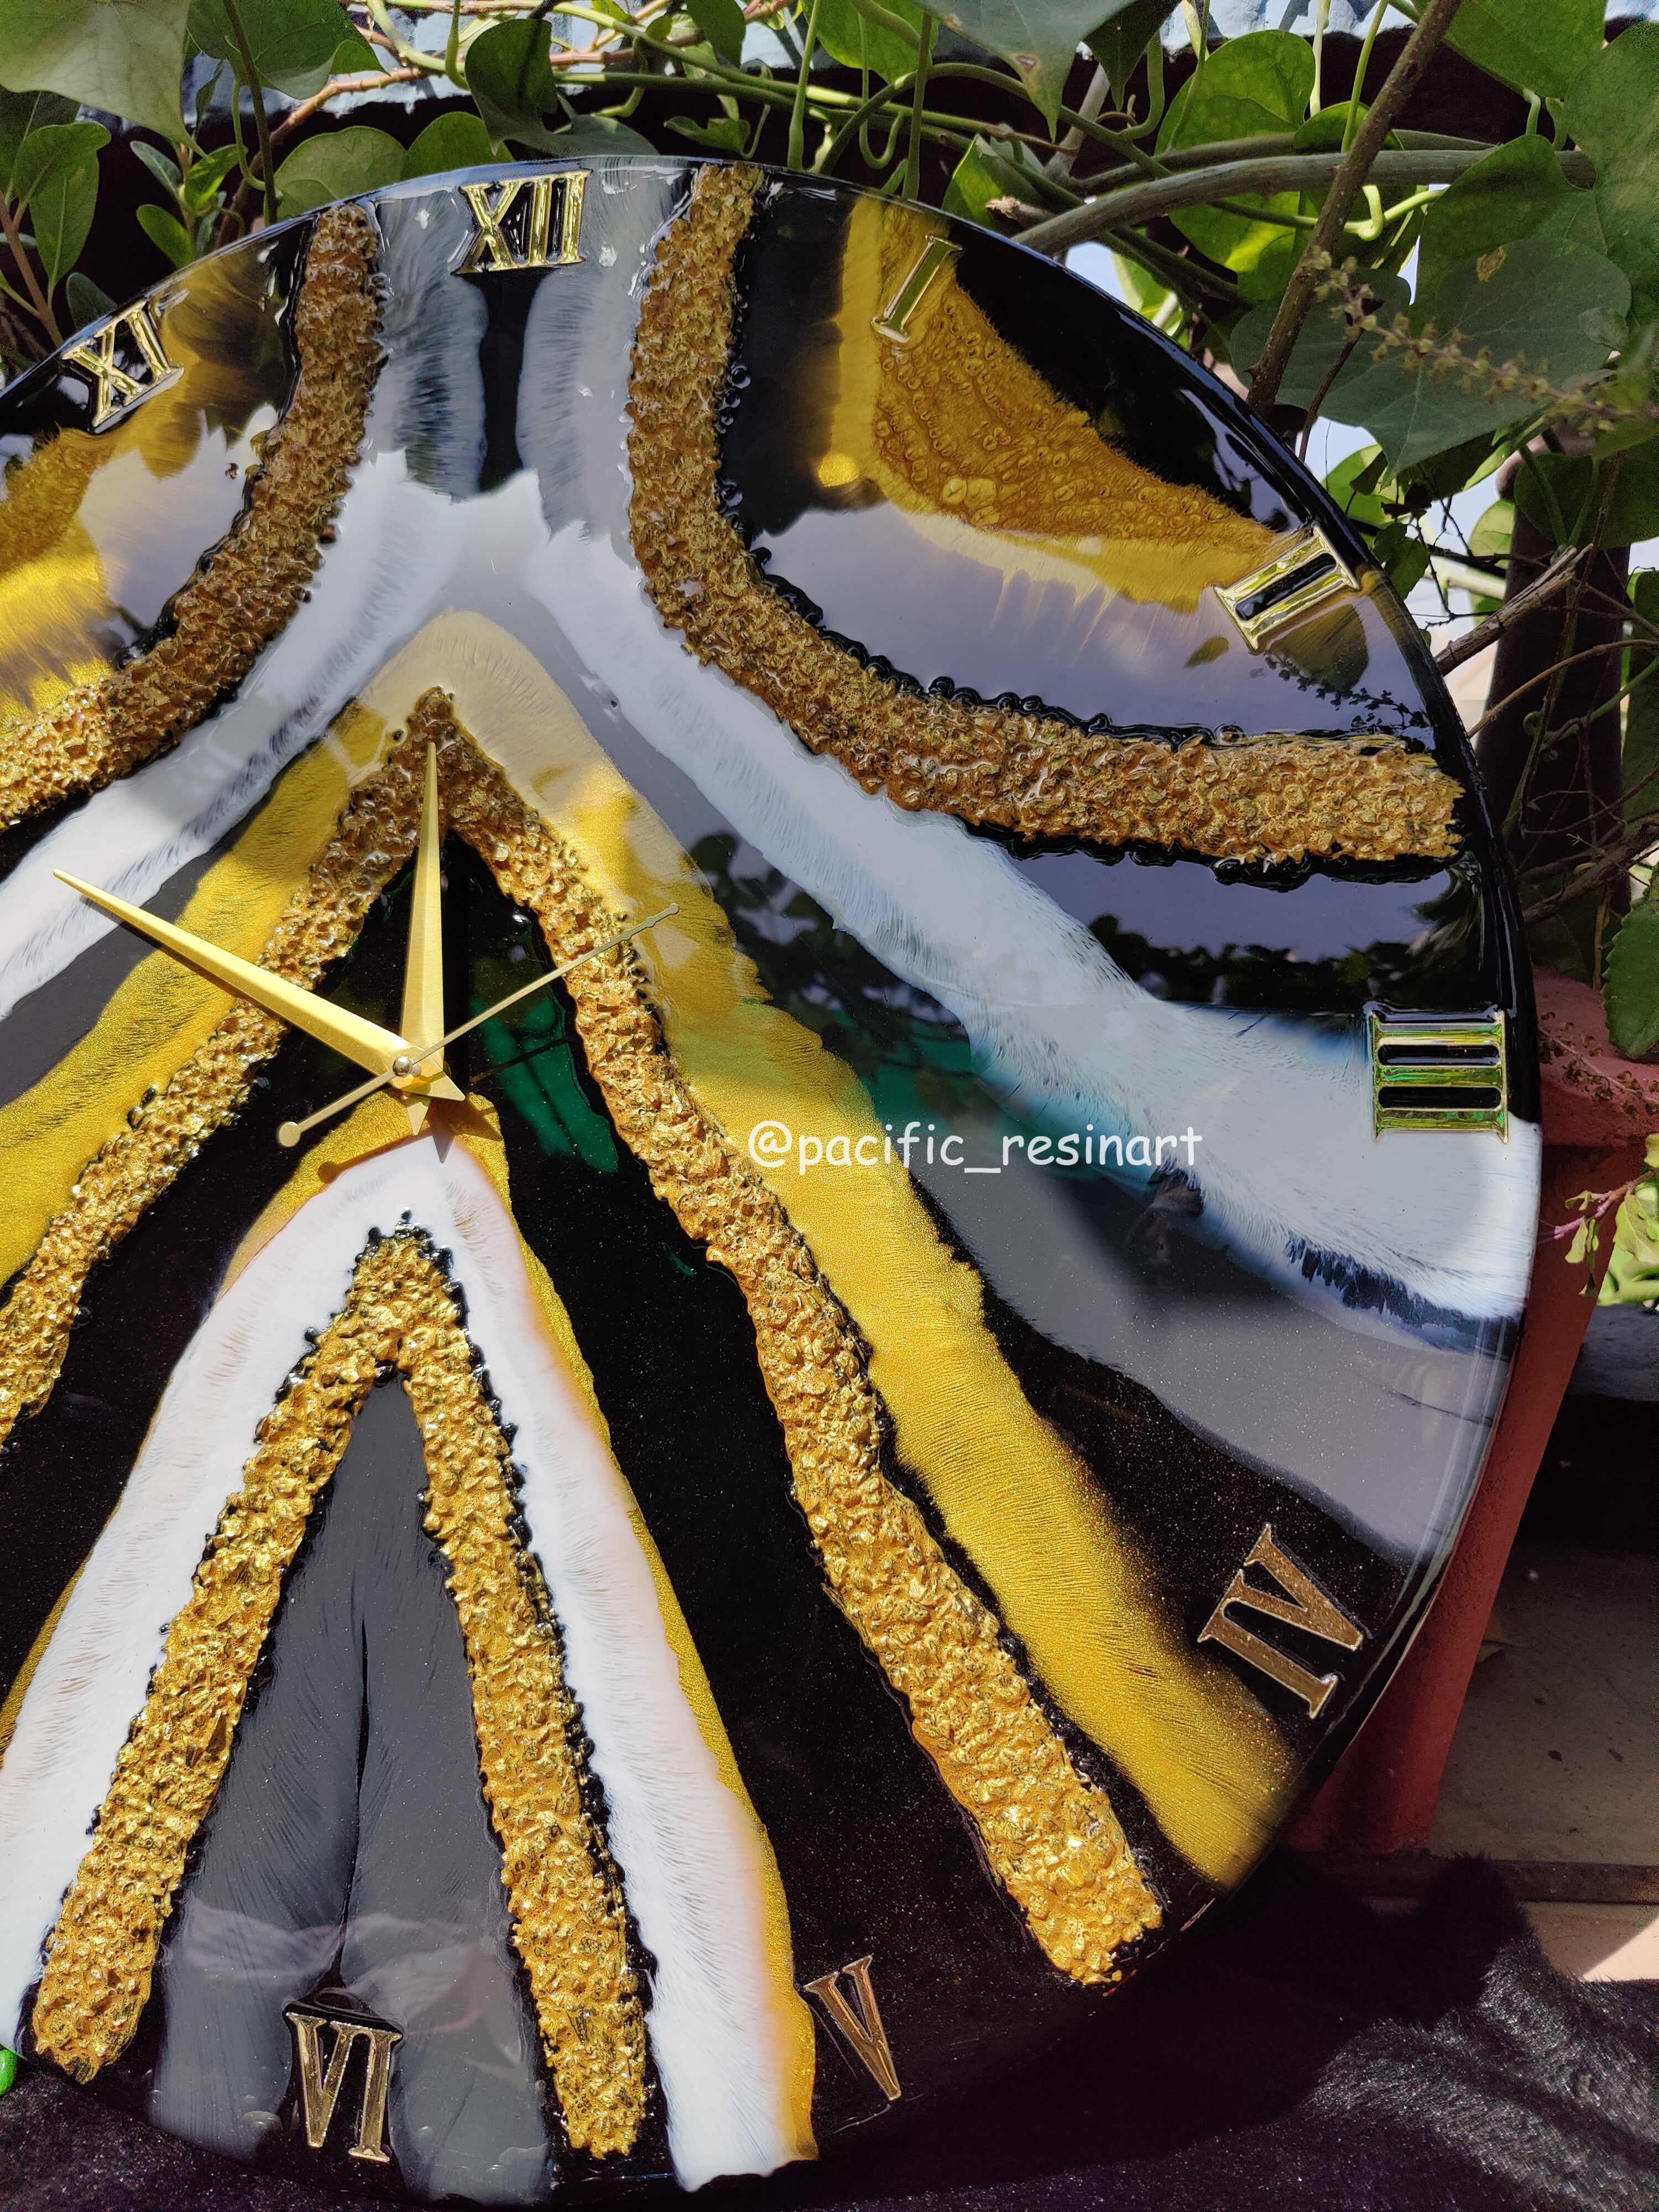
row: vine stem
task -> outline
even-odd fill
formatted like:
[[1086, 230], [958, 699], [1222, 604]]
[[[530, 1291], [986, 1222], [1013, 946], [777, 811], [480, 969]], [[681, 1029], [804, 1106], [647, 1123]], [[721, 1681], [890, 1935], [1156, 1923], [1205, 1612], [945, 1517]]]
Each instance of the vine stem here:
[[253, 62], [252, 50], [234, 0], [223, 0], [227, 21], [234, 40], [241, 57], [252, 102], [261, 163], [264, 221], [268, 227], [277, 222], [277, 202], [270, 130], [264, 100], [260, 78]]
[[914, 202], [920, 197], [922, 118], [925, 112], [925, 97], [933, 34], [933, 19], [930, 12], [922, 11], [917, 66], [915, 73], [908, 142], [902, 185], [902, 197]]
[[787, 161], [790, 170], [801, 170], [805, 166], [805, 128], [811, 66], [816, 44], [819, 0], [811, 0], [803, 34], [801, 59], [792, 105], [788, 132]]
[[1254, 413], [1264, 416], [1275, 403], [1294, 346], [1321, 283], [1323, 269], [1340, 238], [1352, 206], [1383, 150], [1392, 124], [1420, 81], [1429, 61], [1455, 18], [1462, 0], [1426, 0], [1410, 37], [1341, 161], [1327, 197], [1319, 220], [1282, 299], [1252, 380], [1249, 403]]

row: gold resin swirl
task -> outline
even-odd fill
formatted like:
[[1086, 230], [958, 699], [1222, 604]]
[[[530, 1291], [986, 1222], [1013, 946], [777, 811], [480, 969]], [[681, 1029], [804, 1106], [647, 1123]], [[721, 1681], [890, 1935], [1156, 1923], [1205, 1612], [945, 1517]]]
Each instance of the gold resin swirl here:
[[812, 750], [837, 757], [862, 786], [914, 811], [937, 811], [1022, 835], [1174, 846], [1208, 857], [1279, 862], [1321, 856], [1370, 861], [1451, 855], [1459, 845], [1451, 815], [1461, 789], [1431, 758], [1394, 738], [1353, 744], [1279, 735], [1230, 746], [1098, 735], [1058, 719], [907, 690], [832, 643], [768, 586], [718, 501], [720, 445], [716, 422], [731, 348], [735, 307], [733, 255], [752, 219], [761, 172], [741, 165], [699, 170], [688, 210], [664, 235], [641, 309], [629, 388], [632, 544], [664, 622], [683, 632], [689, 648], [754, 694]]
[[[307, 251], [293, 326], [300, 369], [289, 410], [265, 441], [261, 470], [252, 478], [244, 513], [202, 575], [173, 599], [171, 632], [143, 655], [114, 673], [70, 690], [48, 710], [15, 729], [0, 764], [0, 828], [82, 790], [94, 790], [141, 765], [190, 729], [289, 623], [307, 589], [348, 483], [380, 359], [374, 229], [366, 214], [348, 204], [319, 216]], [[42, 476], [43, 494], [56, 488], [59, 471]]]
[[314, 1502], [340, 1463], [356, 1415], [382, 1365], [403, 1370], [422, 1433], [428, 1476], [425, 1526], [442, 1550], [465, 1644], [484, 1792], [501, 1850], [515, 1945], [527, 1972], [544, 2048], [570, 2142], [599, 2155], [630, 2148], [644, 2113], [646, 2039], [616, 1874], [585, 1810], [574, 1742], [580, 1717], [564, 1680], [544, 1585], [512, 1530], [516, 1505], [507, 1445], [488, 1407], [452, 1297], [422, 1239], [400, 1233], [373, 1245], [359, 1262], [346, 1304], [261, 1428], [240, 1491], [229, 1499], [116, 1768], [94, 1833], [52, 1933], [32, 2024], [36, 2048], [79, 2080], [89, 2080], [127, 2045], [149, 1995], [159, 1942], [194, 1838], [224, 1776], [247, 1689]]
[[[762, 1373], [783, 1431], [794, 1488], [837, 1601], [908, 1707], [913, 1734], [974, 1824], [986, 1856], [1052, 1963], [1082, 1983], [1111, 1978], [1114, 1952], [1161, 1918], [1107, 1797], [1079, 1771], [1002, 1642], [1000, 1622], [952, 1569], [915, 1504], [887, 1480], [880, 1461], [887, 1418], [855, 1329], [779, 1201], [700, 1107], [667, 1050], [635, 957], [627, 947], [586, 962], [567, 979], [587, 1062], [616, 1127], [684, 1228], [740, 1285], [752, 1321]], [[506, 896], [536, 915], [553, 957], [562, 963], [623, 926], [584, 878], [573, 851], [524, 805], [462, 732], [443, 694], [428, 691], [416, 705], [407, 735], [419, 750], [436, 743], [448, 822], [482, 856]]]
[[[282, 1021], [240, 1000], [154, 1098], [131, 1110], [128, 1127], [106, 1142], [82, 1171], [64, 1208], [52, 1218], [0, 1316], [0, 1444], [20, 1418], [43, 1405], [58, 1377], [88, 1274], [126, 1235], [199, 1150], [202, 1142], [243, 1105], [258, 1068], [275, 1054], [287, 1031]], [[400, 757], [356, 792], [334, 837], [283, 914], [260, 957], [262, 966], [309, 988], [349, 947], [374, 898], [412, 851], [418, 822], [419, 789], [407, 758]]]

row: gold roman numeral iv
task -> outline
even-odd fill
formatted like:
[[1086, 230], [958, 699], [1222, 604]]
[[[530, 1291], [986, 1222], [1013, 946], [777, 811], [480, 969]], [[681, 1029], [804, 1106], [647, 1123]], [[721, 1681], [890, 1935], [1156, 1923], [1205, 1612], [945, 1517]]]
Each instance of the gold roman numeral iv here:
[[[1275, 1541], [1270, 1522], [1263, 1529], [1199, 1636], [1197, 1642], [1215, 1641], [1306, 1704], [1310, 1717], [1316, 1717], [1340, 1680], [1336, 1673], [1316, 1676], [1232, 1617], [1234, 1610], [1249, 1610], [1293, 1626], [1305, 1633], [1351, 1652], [1360, 1649], [1365, 1633]], [[1260, 1566], [1278, 1583], [1285, 1595], [1257, 1587], [1246, 1579], [1246, 1568]]]

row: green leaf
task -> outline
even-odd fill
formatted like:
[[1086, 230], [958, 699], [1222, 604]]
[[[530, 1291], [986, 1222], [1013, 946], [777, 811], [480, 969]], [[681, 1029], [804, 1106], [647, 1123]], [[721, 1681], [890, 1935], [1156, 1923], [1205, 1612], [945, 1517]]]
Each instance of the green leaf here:
[[1634, 314], [1640, 320], [1659, 319], [1659, 26], [1639, 22], [1595, 56], [1573, 83], [1562, 108], [1562, 123], [1597, 169], [1595, 196], [1607, 253], [1632, 281]]
[[276, 177], [280, 214], [286, 218], [339, 199], [354, 198], [399, 180], [405, 151], [391, 135], [368, 126], [357, 125], [304, 141], [278, 167]]
[[65, 280], [64, 291], [70, 315], [75, 328], [80, 329], [101, 319], [113, 311], [115, 303], [98, 285], [79, 270], [72, 270]]
[[1114, 97], [1121, 102], [1134, 70], [1156, 33], [1175, 9], [1169, 0], [1118, 0], [1109, 14], [1087, 37], [1086, 43], [1105, 70]]
[[1079, 44], [1100, 25], [1102, 0], [957, 0], [957, 5], [941, 11], [944, 23], [1009, 62], [1052, 128]]
[[1628, 1059], [1642, 1059], [1659, 1042], [1659, 907], [1645, 902], [1626, 916], [1614, 938], [1605, 964], [1603, 993], [1609, 1036], [1616, 1049]]
[[[1316, 302], [1300, 330], [1280, 386], [1279, 399], [1283, 404], [1305, 408], [1312, 404], [1337, 363], [1346, 340], [1343, 318], [1326, 302]], [[1229, 344], [1234, 367], [1248, 380], [1266, 345], [1279, 301], [1275, 297], [1254, 306], [1234, 328]], [[1379, 276], [1371, 283], [1382, 321], [1389, 322], [1408, 305], [1409, 293], [1403, 278], [1397, 276]], [[1372, 341], [1362, 338], [1326, 400], [1323, 411], [1331, 412], [1328, 398], [1364, 368]]]
[[1327, 490], [1352, 521], [1380, 530], [1389, 520], [1377, 488], [1386, 474], [1385, 461], [1379, 447], [1373, 443], [1362, 447], [1337, 464], [1324, 479]]
[[989, 228], [996, 220], [989, 212], [990, 200], [1011, 196], [1039, 205], [1046, 204], [1040, 187], [1033, 179], [1042, 174], [1041, 163], [1022, 141], [996, 145], [976, 135], [954, 172], [943, 202], [945, 211], [964, 216]]
[[481, 33], [467, 49], [465, 64], [466, 82], [492, 140], [507, 140], [544, 153], [560, 151], [555, 134], [546, 128], [542, 118], [558, 106], [558, 92], [548, 60], [550, 46], [550, 26], [544, 21], [501, 21]]
[[[260, 82], [295, 100], [308, 98], [328, 82], [337, 50], [354, 34], [338, 0], [236, 0], [236, 11]], [[234, 38], [222, 0], [190, 0], [189, 33], [205, 55], [231, 64], [240, 76], [246, 74], [240, 48]]]
[[684, 0], [689, 14], [720, 57], [734, 64], [740, 61], [745, 27], [743, 11], [737, 0]]
[[183, 179], [181, 189], [184, 204], [192, 216], [201, 216], [217, 205], [222, 186], [239, 165], [239, 152], [234, 143], [194, 161]]
[[668, 118], [666, 127], [694, 143], [712, 150], [743, 155], [748, 145], [749, 127], [741, 118], [721, 115], [704, 124], [688, 117]]
[[14, 93], [0, 88], [0, 191], [10, 195], [13, 167], [20, 145], [31, 130], [75, 121], [77, 103], [52, 93]]
[[[1172, 101], [1159, 134], [1159, 151], [1259, 135], [1293, 133], [1304, 121], [1315, 75], [1310, 46], [1288, 33], [1265, 30], [1228, 40], [1210, 55], [1203, 69], [1188, 80]], [[1286, 227], [1200, 207], [1181, 210], [1170, 219], [1208, 258], [1249, 279], [1270, 249], [1276, 249], [1274, 270], [1248, 289], [1255, 298], [1282, 289], [1299, 252], [1300, 236]], [[1265, 201], [1255, 198], [1244, 203], [1287, 216], [1302, 211], [1302, 195], [1291, 191]]]
[[1455, 262], [1474, 261], [1496, 248], [1534, 234], [1544, 221], [1571, 199], [1594, 209], [1593, 194], [1576, 191], [1567, 182], [1549, 143], [1534, 135], [1500, 146], [1431, 202], [1422, 216], [1418, 281], [1419, 297], [1430, 294]]
[[153, 203], [138, 207], [136, 216], [140, 227], [155, 245], [168, 258], [175, 267], [183, 267], [195, 258], [193, 240], [175, 215]]
[[1552, 98], [1563, 94], [1602, 45], [1603, 0], [1463, 0], [1447, 33], [1447, 43], [1489, 74], [1516, 88]]
[[581, 160], [594, 156], [644, 154], [652, 155], [658, 150], [646, 137], [612, 118], [601, 115], [576, 114], [568, 125], [550, 135], [551, 150], [559, 157]]
[[457, 112], [438, 117], [420, 132], [404, 157], [401, 174], [405, 180], [456, 169], [488, 165], [495, 160], [495, 147], [486, 126], [477, 114]]
[[1601, 543], [1609, 547], [1626, 546], [1659, 535], [1659, 446], [1651, 442], [1596, 463], [1589, 457], [1540, 453], [1517, 475], [1515, 489], [1516, 507], [1548, 537], [1554, 537], [1548, 506], [1538, 483], [1540, 476], [1547, 480], [1568, 529], [1575, 532], [1577, 542], [1585, 543], [1598, 526], [1595, 494], [1617, 461], [1617, 471], [1601, 529]]
[[181, 179], [181, 173], [177, 164], [158, 149], [141, 139], [133, 139], [131, 150], [168, 193], [176, 196]]
[[[1607, 318], [1621, 315], [1628, 304], [1628, 284], [1609, 260], [1553, 239], [1522, 239], [1494, 258], [1455, 264], [1410, 318], [1419, 334], [1432, 324], [1444, 343], [1455, 333], [1461, 352], [1473, 357], [1486, 349], [1495, 365], [1522, 358], [1530, 371], [1547, 374], [1557, 382], [1602, 368], [1608, 352]], [[1495, 392], [1486, 380], [1433, 368], [1395, 352], [1362, 344], [1357, 366], [1344, 374], [1327, 401], [1325, 411], [1337, 421], [1364, 425], [1379, 440], [1395, 471], [1528, 416], [1536, 404], [1524, 394]]]
[[1394, 520], [1376, 532], [1372, 541], [1372, 552], [1401, 599], [1406, 598], [1426, 572], [1431, 557], [1426, 544], [1401, 520]]
[[1468, 538], [1468, 550], [1478, 559], [1498, 561], [1507, 559], [1510, 550], [1516, 508], [1513, 500], [1498, 499], [1486, 509], [1477, 521]]
[[22, 143], [13, 166], [13, 198], [20, 209], [27, 203], [36, 246], [52, 289], [78, 258], [91, 226], [99, 187], [98, 151], [109, 142], [109, 133], [101, 125], [88, 122], [47, 125], [31, 131]]
[[185, 135], [179, 101], [189, 0], [0, 0], [0, 82], [17, 91], [46, 89], [155, 131], [170, 144]]
[[[887, 10], [912, 26], [916, 38], [908, 42], [889, 28], [860, 15], [851, 0], [820, 0], [817, 32], [818, 41], [835, 60], [853, 70], [869, 69], [873, 78], [890, 84], [912, 73], [916, 66], [923, 10], [911, 0], [882, 0]], [[934, 20], [933, 37], [937, 38], [938, 23]]]

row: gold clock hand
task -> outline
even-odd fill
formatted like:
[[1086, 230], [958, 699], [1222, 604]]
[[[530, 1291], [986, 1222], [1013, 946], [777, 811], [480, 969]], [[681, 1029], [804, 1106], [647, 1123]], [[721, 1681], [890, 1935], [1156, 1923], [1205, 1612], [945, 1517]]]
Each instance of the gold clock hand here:
[[312, 1128], [348, 1107], [356, 1103], [388, 1083], [411, 1075], [422, 1061], [508, 1008], [552, 984], [584, 962], [627, 941], [678, 912], [677, 902], [595, 945], [503, 998], [422, 1050], [407, 1048], [387, 1073], [377, 1077], [338, 1097], [303, 1121], [283, 1122], [277, 1132], [279, 1144], [291, 1148]]
[[[444, 1014], [441, 837], [436, 747], [428, 744], [426, 755], [425, 781], [412, 899], [401, 1018], [404, 1036], [422, 1042], [438, 1037], [442, 1030]], [[433, 1075], [413, 1075], [402, 1094], [412, 1130], [418, 1134], [427, 1118], [427, 1101], [435, 1097], [459, 1100], [465, 1096], [440, 1062]]]
[[397, 1060], [412, 1049], [404, 1036], [325, 1000], [315, 994], [65, 872], [53, 871], [58, 878], [118, 920], [141, 932], [182, 964], [326, 1044], [382, 1079], [392, 1079]]

